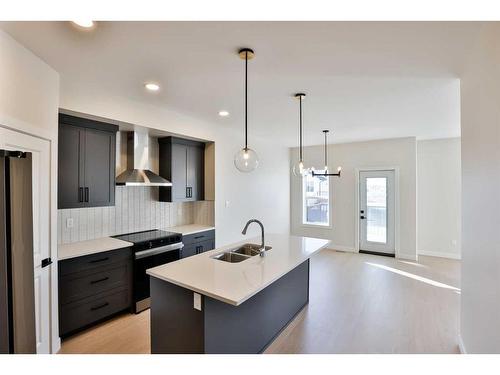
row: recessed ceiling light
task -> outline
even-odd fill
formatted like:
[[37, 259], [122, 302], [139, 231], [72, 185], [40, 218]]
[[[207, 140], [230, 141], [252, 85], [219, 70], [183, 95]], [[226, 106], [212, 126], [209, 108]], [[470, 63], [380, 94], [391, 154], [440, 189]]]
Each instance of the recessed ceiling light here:
[[219, 116], [224, 117], [225, 117], [229, 116], [229, 112], [224, 110], [218, 112]]
[[74, 24], [80, 27], [88, 29], [93, 28], [95, 24], [92, 20], [84, 19], [80, 19], [82, 20], [76, 20], [72, 21]]
[[150, 90], [151, 91], [157, 91], [161, 88], [160, 87], [158, 84], [154, 83], [146, 83], [145, 85], [146, 89]]

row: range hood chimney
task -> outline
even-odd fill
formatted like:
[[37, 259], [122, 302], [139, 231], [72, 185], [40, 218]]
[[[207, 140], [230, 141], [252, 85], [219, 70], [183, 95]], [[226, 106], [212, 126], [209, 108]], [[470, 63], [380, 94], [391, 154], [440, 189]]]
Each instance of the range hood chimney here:
[[149, 168], [149, 145], [150, 139], [147, 133], [133, 132], [127, 132], [127, 170], [116, 177], [116, 185], [121, 186], [172, 186], [172, 183], [160, 176], [152, 172]]

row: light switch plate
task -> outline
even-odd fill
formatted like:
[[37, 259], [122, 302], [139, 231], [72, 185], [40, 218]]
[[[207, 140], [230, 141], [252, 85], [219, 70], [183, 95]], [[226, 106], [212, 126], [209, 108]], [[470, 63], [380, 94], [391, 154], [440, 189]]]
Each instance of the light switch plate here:
[[197, 293], [194, 292], [193, 295], [193, 305], [194, 309], [201, 311], [202, 310], [201, 305], [201, 295]]
[[73, 218], [67, 218], [66, 223], [66, 228], [73, 228], [74, 224], [74, 222]]

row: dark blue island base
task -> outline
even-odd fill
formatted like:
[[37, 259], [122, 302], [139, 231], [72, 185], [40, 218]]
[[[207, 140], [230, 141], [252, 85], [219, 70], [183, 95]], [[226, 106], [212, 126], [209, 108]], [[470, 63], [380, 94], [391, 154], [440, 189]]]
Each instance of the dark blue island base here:
[[309, 260], [307, 260], [238, 306], [233, 305], [205, 296], [201, 296], [201, 311], [194, 308], [193, 291], [151, 276], [151, 353], [156, 354], [254, 354], [263, 352], [274, 339], [309, 302]]

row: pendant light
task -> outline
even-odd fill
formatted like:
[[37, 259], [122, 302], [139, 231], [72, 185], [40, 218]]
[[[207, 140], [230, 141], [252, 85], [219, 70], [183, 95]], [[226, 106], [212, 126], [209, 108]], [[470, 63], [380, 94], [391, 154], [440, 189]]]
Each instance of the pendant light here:
[[238, 53], [241, 59], [245, 59], [245, 144], [244, 148], [237, 152], [234, 158], [234, 162], [235, 166], [239, 171], [244, 172], [250, 172], [257, 168], [259, 161], [258, 157], [255, 151], [248, 147], [248, 111], [247, 113], [248, 101], [247, 97], [248, 95], [247, 80], [248, 72], [248, 61], [254, 57], [254, 50], [247, 48], [242, 48]]
[[292, 170], [293, 174], [298, 177], [302, 177], [309, 174], [310, 170], [305, 167], [303, 159], [303, 136], [302, 113], [302, 102], [306, 95], [305, 93], [298, 93], [293, 96], [299, 100], [299, 158], [298, 162], [293, 165]]
[[312, 172], [312, 176], [333, 176], [340, 177], [341, 175], [342, 167], [339, 166], [337, 169], [337, 173], [328, 173], [328, 161], [327, 140], [327, 136], [329, 132], [329, 130], [323, 130], [324, 136], [324, 172], [322, 173], [316, 173], [313, 169]]

